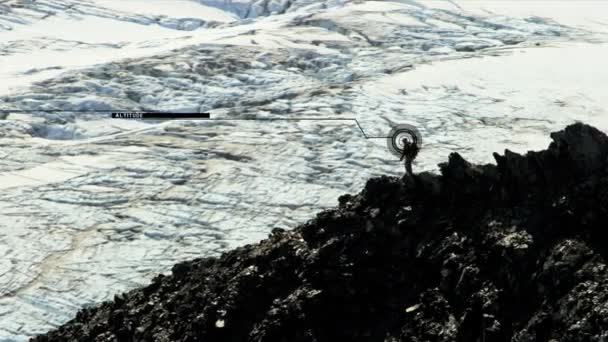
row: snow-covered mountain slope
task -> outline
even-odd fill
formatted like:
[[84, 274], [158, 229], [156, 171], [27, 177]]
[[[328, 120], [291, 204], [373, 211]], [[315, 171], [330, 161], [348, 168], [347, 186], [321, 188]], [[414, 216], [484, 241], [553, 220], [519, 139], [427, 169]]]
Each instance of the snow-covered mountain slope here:
[[[68, 320], [80, 306], [112, 298], [114, 294], [142, 284], [180, 260], [209, 255], [262, 238], [274, 227], [290, 228], [333, 203], [339, 194], [358, 191], [366, 179], [379, 174], [401, 174], [402, 166], [386, 149], [384, 139], [365, 139], [354, 121], [329, 119], [357, 119], [368, 136], [386, 136], [393, 123], [415, 124], [424, 136], [424, 147], [415, 170], [431, 169], [455, 149], [474, 162], [490, 162], [491, 152], [508, 148], [519, 151], [547, 147], [547, 133], [579, 119], [608, 130], [605, 93], [608, 75], [604, 62], [608, 54], [602, 21], [608, 14], [608, 8], [584, 3], [537, 6], [526, 10], [492, 1], [274, 1], [50, 0], [34, 1], [0, 0], [0, 151], [0, 341], [21, 341]], [[211, 111], [212, 121], [147, 122], [112, 120], [102, 113], [74, 113], [83, 110], [134, 110]], [[235, 120], [254, 117], [312, 120], [272, 121]]]

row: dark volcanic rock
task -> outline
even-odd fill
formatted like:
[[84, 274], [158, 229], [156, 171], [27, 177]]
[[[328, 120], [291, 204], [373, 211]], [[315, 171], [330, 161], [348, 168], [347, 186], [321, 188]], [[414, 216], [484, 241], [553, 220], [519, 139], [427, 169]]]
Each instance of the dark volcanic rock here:
[[275, 230], [267, 240], [231, 251], [218, 258], [199, 259], [174, 266], [172, 276], [155, 278], [149, 286], [122, 295], [97, 307], [81, 310], [71, 322], [33, 341], [370, 341], [553, 341], [608, 341], [608, 272], [606, 266], [608, 227], [608, 138], [598, 130], [580, 123], [552, 135], [553, 141], [547, 150], [520, 155], [509, 151], [495, 156], [497, 165], [472, 165], [455, 153], [441, 167], [441, 176], [428, 173], [402, 179], [386, 177], [370, 179], [361, 194], [341, 196], [338, 208], [322, 212], [306, 224], [291, 231]]

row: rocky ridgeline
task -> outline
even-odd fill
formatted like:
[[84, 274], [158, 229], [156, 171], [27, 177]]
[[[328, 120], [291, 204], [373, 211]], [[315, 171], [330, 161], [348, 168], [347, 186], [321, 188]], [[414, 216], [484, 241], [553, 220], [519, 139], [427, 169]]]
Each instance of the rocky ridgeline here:
[[340, 196], [338, 208], [320, 213], [304, 225], [290, 231], [275, 230], [269, 238], [257, 244], [242, 247], [216, 258], [200, 259], [175, 265], [171, 276], [157, 276], [149, 286], [115, 297], [114, 301], [80, 311], [71, 322], [33, 341], [416, 341], [608, 341], [608, 275], [605, 258], [608, 251], [608, 136], [585, 124], [575, 124], [551, 135], [553, 141], [547, 150], [520, 155], [506, 150], [504, 155], [495, 154], [496, 165], [472, 165], [457, 154], [451, 154], [447, 163], [441, 165], [441, 175], [426, 173], [402, 179], [382, 177], [369, 180], [361, 194]]

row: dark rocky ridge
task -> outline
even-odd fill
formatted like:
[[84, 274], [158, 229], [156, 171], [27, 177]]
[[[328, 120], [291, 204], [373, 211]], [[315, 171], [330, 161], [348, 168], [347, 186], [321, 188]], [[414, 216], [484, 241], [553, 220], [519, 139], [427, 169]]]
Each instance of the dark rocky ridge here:
[[608, 227], [608, 137], [593, 127], [577, 123], [551, 135], [553, 141], [547, 150], [520, 155], [509, 151], [495, 157], [497, 164], [472, 165], [457, 154], [451, 154], [447, 163], [441, 165], [441, 175], [426, 173], [402, 179], [382, 177], [369, 180], [361, 194], [341, 196], [338, 208], [320, 213], [308, 223], [290, 231], [275, 230], [267, 240], [233, 250], [217, 258], [200, 259], [175, 265], [172, 276], [158, 276], [149, 286], [115, 297], [114, 301], [80, 311], [71, 322], [32, 341], [387, 341], [608, 341], [608, 273], [606, 266]]

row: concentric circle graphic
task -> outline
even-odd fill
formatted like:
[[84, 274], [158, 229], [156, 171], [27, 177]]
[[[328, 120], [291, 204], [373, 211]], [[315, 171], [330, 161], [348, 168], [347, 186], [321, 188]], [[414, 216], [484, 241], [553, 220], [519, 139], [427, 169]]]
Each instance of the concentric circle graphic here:
[[406, 139], [411, 142], [415, 143], [418, 147], [418, 149], [422, 149], [422, 137], [420, 133], [416, 127], [412, 125], [406, 124], [398, 124], [392, 128], [387, 137], [387, 146], [390, 152], [397, 157], [401, 157], [403, 153], [403, 139]]

